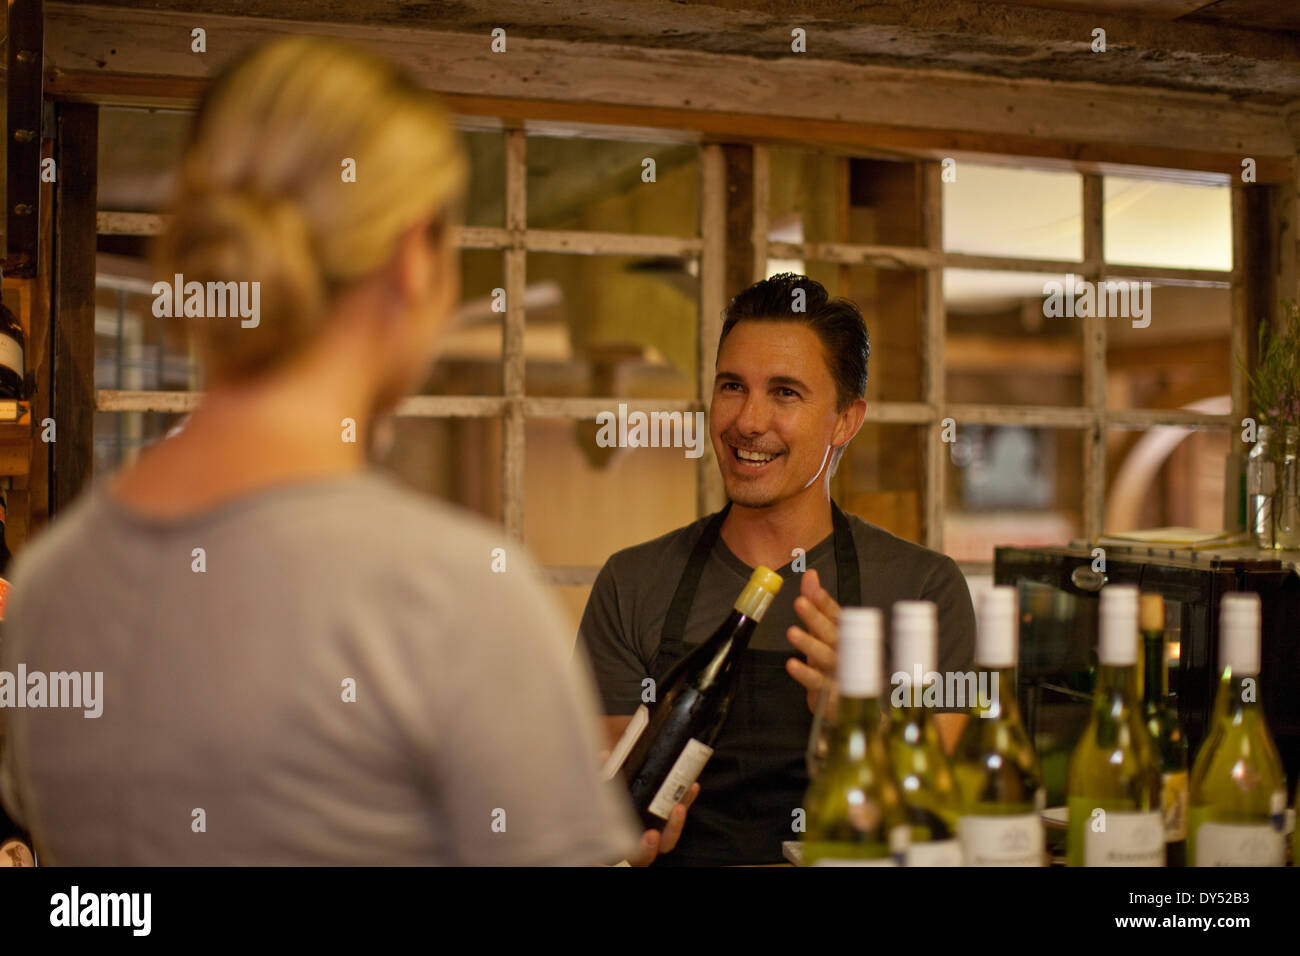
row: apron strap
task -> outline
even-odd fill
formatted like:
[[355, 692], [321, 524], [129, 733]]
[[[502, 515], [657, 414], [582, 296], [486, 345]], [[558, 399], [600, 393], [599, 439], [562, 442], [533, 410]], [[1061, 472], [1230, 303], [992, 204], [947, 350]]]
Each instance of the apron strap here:
[[[704, 568], [720, 534], [722, 525], [731, 506], [730, 502], [711, 518], [696, 542], [674, 593], [663, 625], [660, 644], [650, 671], [657, 681], [662, 679], [670, 667], [684, 655], [685, 645], [683, 639], [689, 614]], [[861, 587], [859, 563], [850, 525], [843, 511], [832, 501], [833, 545], [837, 571], [837, 602], [842, 606], [858, 606], [861, 602]]]
[[650, 671], [656, 681], [662, 680], [669, 668], [684, 655], [685, 647], [683, 640], [687, 621], [704, 568], [719, 536], [721, 527], [732, 504], [730, 501], [710, 519], [696, 543], [677, 585], [666, 616], [661, 634], [660, 644]]

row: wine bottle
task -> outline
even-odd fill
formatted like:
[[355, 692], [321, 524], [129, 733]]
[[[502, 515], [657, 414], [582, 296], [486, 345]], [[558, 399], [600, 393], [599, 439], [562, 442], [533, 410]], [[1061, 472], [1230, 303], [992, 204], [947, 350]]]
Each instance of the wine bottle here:
[[911, 832], [904, 865], [915, 866], [960, 866], [962, 861], [957, 832], [959, 800], [950, 762], [942, 747], [929, 707], [939, 706], [943, 687], [941, 678], [937, 687], [928, 681], [937, 669], [937, 607], [930, 601], [903, 600], [893, 604], [892, 635], [894, 669], [891, 718], [888, 733], [890, 763]]
[[0, 400], [21, 400], [25, 398], [25, 335], [18, 319], [10, 309], [0, 299]]
[[[0, 805], [0, 866], [34, 866], [35, 864], [30, 838], [7, 814]], [[5, 605], [9, 591], [9, 584], [5, 576], [10, 558], [10, 552], [5, 540], [6, 502], [3, 492], [0, 492], [0, 621], [3, 621]], [[3, 752], [5, 741], [0, 731], [0, 752]]]
[[1166, 866], [1185, 866], [1189, 779], [1187, 742], [1180, 725], [1176, 709], [1170, 703], [1168, 687], [1167, 653], [1164, 629], [1164, 602], [1160, 594], [1144, 593], [1140, 595], [1140, 623], [1144, 652], [1141, 676], [1143, 717], [1152, 740], [1152, 753], [1161, 775], [1166, 848]]
[[841, 614], [837, 652], [837, 677], [839, 693], [836, 723], [831, 727], [827, 758], [820, 772], [813, 780], [805, 797], [806, 827], [803, 839], [803, 865], [901, 865], [910, 835], [897, 790], [890, 771], [880, 698], [882, 685], [882, 614], [876, 608], [843, 608]]
[[1138, 630], [1138, 591], [1134, 586], [1108, 585], [1101, 589], [1099, 608], [1098, 678], [1088, 722], [1069, 759], [1067, 774], [1068, 819], [1067, 854], [1069, 866], [1162, 866], [1166, 863], [1160, 774], [1152, 757], [1150, 735], [1144, 723], [1137, 691]]
[[1046, 801], [1041, 766], [1021, 720], [1016, 693], [1016, 669], [1018, 662], [1018, 596], [1015, 587], [998, 586], [980, 595], [977, 617], [976, 670], [989, 675], [988, 701], [976, 702], [954, 753], [954, 772], [961, 799], [959, 834], [966, 866], [1043, 866], [1046, 862], [1044, 825], [1041, 816]]
[[1197, 755], [1191, 777], [1187, 854], [1189, 866], [1284, 866], [1286, 792], [1285, 775], [1259, 699], [1258, 677], [1260, 669], [1260, 599], [1256, 593], [1226, 594], [1221, 606], [1220, 659], [1222, 674], [1215, 704], [1215, 724]]
[[753, 633], [782, 584], [782, 577], [763, 566], [754, 571], [726, 619], [714, 634], [671, 668], [657, 689], [656, 701], [640, 707], [605, 764], [603, 773], [608, 780], [622, 770], [636, 809], [647, 828], [661, 829], [678, 800], [689, 790], [712, 755], [713, 745], [724, 723], [737, 688], [742, 658]]

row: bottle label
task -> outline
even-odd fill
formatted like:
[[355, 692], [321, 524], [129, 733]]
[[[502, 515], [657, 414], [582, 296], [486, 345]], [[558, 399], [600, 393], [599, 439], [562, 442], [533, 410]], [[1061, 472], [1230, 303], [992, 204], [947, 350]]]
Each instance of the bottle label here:
[[5, 616], [5, 610], [11, 589], [11, 585], [7, 579], [0, 577], [0, 621], [3, 621]]
[[712, 748], [692, 738], [683, 749], [648, 808], [650, 813], [667, 820], [673, 807], [690, 788], [714, 752]]
[[1283, 866], [1285, 862], [1285, 835], [1269, 823], [1253, 824], [1238, 824], [1205, 822], [1197, 828], [1195, 836], [1196, 866]]
[[919, 843], [910, 843], [905, 854], [905, 866], [954, 867], [962, 865], [963, 855], [959, 839], [949, 839]]
[[23, 348], [18, 342], [6, 334], [2, 334], [0, 338], [0, 364], [13, 370], [21, 379], [24, 375], [24, 365]]
[[959, 818], [959, 834], [966, 866], [1043, 866], [1045, 861], [1045, 832], [1041, 817], [1037, 812], [1017, 815], [972, 815]]
[[1164, 813], [1157, 811], [1145, 812], [1105, 810], [1104, 830], [1095, 831], [1092, 820], [1084, 821], [1084, 865], [1090, 867], [1123, 866], [1149, 866], [1160, 867], [1165, 865]]
[[611, 780], [620, 770], [627, 757], [645, 729], [649, 722], [649, 710], [643, 703], [638, 709], [603, 766], [601, 772], [602, 779]]
[[1162, 801], [1166, 842], [1178, 842], [1186, 839], [1189, 799], [1188, 773], [1184, 771], [1162, 773]]

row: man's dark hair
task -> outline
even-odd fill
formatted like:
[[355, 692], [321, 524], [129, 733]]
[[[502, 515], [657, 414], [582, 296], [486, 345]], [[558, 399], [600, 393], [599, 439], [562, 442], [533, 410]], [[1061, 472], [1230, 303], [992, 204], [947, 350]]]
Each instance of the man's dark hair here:
[[[868, 359], [870, 350], [868, 332], [862, 314], [856, 305], [844, 298], [829, 299], [827, 291], [820, 283], [804, 275], [781, 273], [758, 282], [736, 295], [724, 311], [718, 350], [733, 327], [740, 321], [791, 321], [806, 324], [817, 334], [824, 348], [837, 392], [837, 410], [841, 411], [855, 400], [865, 396]], [[797, 289], [803, 290], [802, 311], [795, 311]]]

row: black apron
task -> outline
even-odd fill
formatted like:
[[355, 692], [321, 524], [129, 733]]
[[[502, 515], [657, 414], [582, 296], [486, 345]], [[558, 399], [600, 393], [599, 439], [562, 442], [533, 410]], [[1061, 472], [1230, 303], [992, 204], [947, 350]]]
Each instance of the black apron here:
[[[732, 865], [782, 862], [782, 842], [799, 838], [792, 828], [795, 808], [802, 807], [809, 780], [804, 758], [813, 719], [806, 702], [807, 691], [786, 672], [785, 662], [794, 652], [746, 650], [735, 697], [711, 758], [700, 776], [701, 792], [689, 811], [682, 836], [674, 851], [657, 857], [656, 866]], [[691, 650], [683, 641], [687, 620], [701, 578], [731, 503], [710, 519], [692, 552], [672, 598], [651, 672], [659, 685], [670, 668]], [[842, 606], [859, 606], [861, 597], [858, 557], [847, 518], [832, 500], [833, 541], [837, 578], [836, 601]]]

